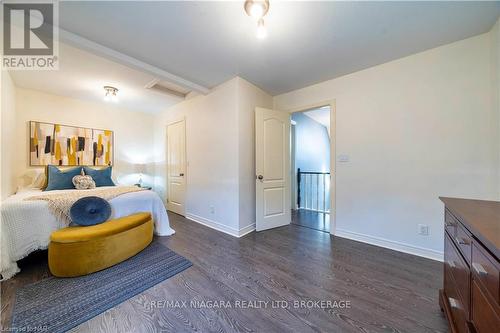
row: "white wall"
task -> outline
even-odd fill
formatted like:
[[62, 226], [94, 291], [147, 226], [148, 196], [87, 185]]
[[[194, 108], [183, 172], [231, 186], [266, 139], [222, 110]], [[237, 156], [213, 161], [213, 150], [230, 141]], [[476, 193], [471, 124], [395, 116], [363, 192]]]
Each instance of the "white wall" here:
[[1, 126], [0, 143], [1, 150], [0, 157], [0, 177], [1, 201], [9, 195], [15, 192], [16, 188], [15, 174], [17, 167], [11, 162], [14, 160], [19, 148], [14, 140], [16, 131], [15, 122], [16, 124], [16, 88], [8, 72], [3, 70], [2, 69], [1, 74], [1, 118], [0, 122]]
[[[168, 195], [166, 188], [166, 150], [165, 143], [167, 123], [183, 118], [186, 120], [186, 148], [188, 165], [186, 175], [187, 186], [186, 199], [186, 217], [228, 233], [239, 236], [255, 228], [255, 187], [254, 110], [256, 106], [272, 107], [272, 97], [250, 83], [237, 76], [215, 88], [208, 94], [194, 97], [165, 110], [155, 121], [156, 169], [155, 189], [165, 200]], [[210, 206], [214, 207], [215, 212], [211, 213]]]
[[[489, 33], [430, 50], [335, 79], [274, 97], [275, 109], [288, 110], [332, 99], [336, 99], [336, 152], [350, 156], [350, 163], [336, 163], [336, 218], [337, 234], [440, 259], [443, 249], [443, 206], [437, 196], [448, 196], [491, 199], [498, 199], [498, 132], [498, 127], [490, 126], [496, 115], [492, 103], [490, 49], [491, 45]], [[418, 223], [430, 225], [430, 236], [417, 235]]]
[[239, 145], [239, 226], [241, 234], [254, 229], [256, 220], [255, 185], [255, 107], [273, 108], [273, 101], [271, 96], [256, 86], [241, 78], [237, 78], [238, 82], [238, 98], [239, 108], [238, 112], [239, 124], [239, 133], [238, 137]]
[[[155, 121], [156, 174], [155, 189], [165, 200], [167, 196], [166, 185], [166, 128], [168, 123], [182, 118], [186, 119], [186, 148], [188, 164], [186, 174], [187, 189], [185, 206], [186, 210], [186, 216], [194, 220], [217, 227], [226, 232], [237, 232], [239, 228], [239, 218], [238, 185], [239, 181], [238, 166], [238, 137], [237, 98], [238, 80], [235, 78], [217, 87], [207, 95], [199, 95], [167, 109], [158, 116]], [[210, 206], [214, 206], [215, 212], [211, 213]]]
[[113, 171], [114, 177], [120, 184], [135, 184], [138, 180], [138, 175], [134, 173], [134, 164], [143, 163], [149, 165], [147, 174], [143, 179], [145, 185], [153, 182], [154, 167], [152, 163], [154, 154], [153, 143], [153, 134], [154, 118], [152, 114], [131, 111], [120, 108], [112, 104], [91, 102], [24, 89], [17, 87], [16, 92], [16, 114], [15, 139], [17, 152], [15, 158], [11, 160], [12, 165], [16, 170], [15, 177], [21, 177], [26, 171], [36, 167], [29, 167], [29, 153], [28, 126], [30, 120], [94, 128], [114, 130], [114, 146], [115, 150]]

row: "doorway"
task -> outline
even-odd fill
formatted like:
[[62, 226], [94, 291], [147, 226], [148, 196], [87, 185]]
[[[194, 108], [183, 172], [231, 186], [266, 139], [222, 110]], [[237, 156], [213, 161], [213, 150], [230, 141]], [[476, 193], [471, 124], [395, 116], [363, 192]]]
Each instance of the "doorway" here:
[[331, 105], [327, 105], [292, 113], [291, 120], [291, 192], [292, 224], [325, 232], [330, 233], [332, 229], [330, 225], [330, 217], [332, 212], [331, 199], [331, 151]]
[[167, 206], [168, 210], [183, 216], [185, 215], [185, 204], [186, 182], [186, 145], [185, 120], [183, 119], [170, 123], [167, 127], [167, 191], [168, 195]]
[[[329, 157], [335, 155], [335, 101], [330, 101], [285, 112], [257, 107], [255, 111], [255, 145], [256, 217], [256, 230], [260, 231], [288, 225], [294, 222], [301, 227], [313, 227], [318, 230], [335, 234], [335, 159]], [[299, 169], [296, 157], [291, 158], [292, 154], [297, 155], [297, 150], [290, 147], [297, 145], [297, 128], [292, 130], [292, 115], [310, 112], [306, 117], [312, 118], [313, 110], [321, 109], [329, 114], [329, 119], [323, 127], [322, 132], [326, 129], [329, 133], [328, 143], [329, 151], [322, 150], [328, 157], [320, 167], [309, 170]], [[322, 218], [318, 224], [308, 223], [313, 220], [310, 215]], [[294, 216], [294, 221], [292, 221], [292, 211]], [[317, 146], [313, 141], [312, 147]], [[312, 188], [307, 185], [315, 184]], [[315, 174], [312, 170], [318, 170]], [[325, 188], [319, 188], [324, 184]], [[294, 121], [295, 127], [298, 122]]]

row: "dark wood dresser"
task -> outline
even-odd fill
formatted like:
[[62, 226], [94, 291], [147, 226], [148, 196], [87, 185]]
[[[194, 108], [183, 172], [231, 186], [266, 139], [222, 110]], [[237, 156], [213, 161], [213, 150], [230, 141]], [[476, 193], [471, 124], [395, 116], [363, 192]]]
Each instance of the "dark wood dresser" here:
[[444, 230], [444, 285], [439, 294], [440, 305], [448, 320], [451, 332], [491, 333], [500, 332], [500, 287], [499, 276], [500, 264], [499, 260], [500, 250], [500, 202], [440, 197], [445, 205]]

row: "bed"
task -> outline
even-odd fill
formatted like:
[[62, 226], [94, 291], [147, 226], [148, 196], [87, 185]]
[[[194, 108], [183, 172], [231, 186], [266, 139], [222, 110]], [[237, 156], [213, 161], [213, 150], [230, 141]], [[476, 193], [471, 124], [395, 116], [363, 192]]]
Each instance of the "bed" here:
[[[58, 193], [66, 193], [78, 190], [65, 190], [45, 192], [38, 189], [28, 189], [19, 191], [2, 202], [1, 211], [1, 240], [0, 251], [2, 280], [8, 279], [18, 273], [19, 269], [16, 262], [34, 251], [47, 248], [52, 231], [65, 227], [65, 223], [54, 216], [49, 209], [47, 201], [39, 200], [24, 200], [30, 197]], [[109, 201], [112, 209], [112, 214], [110, 218], [118, 218], [140, 212], [151, 212], [155, 225], [155, 235], [166, 236], [176, 233], [170, 227], [166, 209], [160, 197], [154, 192], [150, 190], [145, 190], [122, 194]]]

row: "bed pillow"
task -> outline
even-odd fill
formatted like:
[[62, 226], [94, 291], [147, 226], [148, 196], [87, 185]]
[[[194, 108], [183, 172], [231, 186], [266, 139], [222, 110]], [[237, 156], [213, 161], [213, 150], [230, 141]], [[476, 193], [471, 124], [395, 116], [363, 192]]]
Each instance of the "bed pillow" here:
[[30, 169], [23, 173], [17, 180], [17, 190], [19, 191], [35, 189], [42, 189], [46, 187], [45, 182], [46, 177], [43, 169]]
[[96, 187], [107, 186], [115, 186], [115, 185], [111, 177], [112, 173], [112, 168], [113, 167], [109, 166], [101, 169], [96, 169], [88, 167], [84, 167], [84, 170], [85, 174], [91, 176], [94, 181], [96, 185]]
[[63, 170], [53, 165], [48, 165], [47, 167], [48, 181], [47, 186], [44, 191], [59, 190], [71, 189], [75, 189], [72, 181], [73, 177], [81, 173], [82, 167], [77, 167]]
[[111, 206], [106, 200], [99, 197], [91, 196], [87, 196], [89, 197], [84, 197], [78, 200], [71, 206], [70, 211], [70, 215], [72, 222], [83, 226], [87, 226], [99, 224], [107, 221], [111, 214]]
[[76, 189], [79, 190], [94, 189], [96, 186], [91, 176], [87, 175], [86, 176], [82, 167], [81, 175], [76, 175], [78, 176], [73, 177], [72, 181]]
[[33, 188], [42, 189], [46, 187], [47, 178], [46, 174], [44, 170], [42, 171], [39, 170], [34, 178], [32, 183], [31, 186]]

